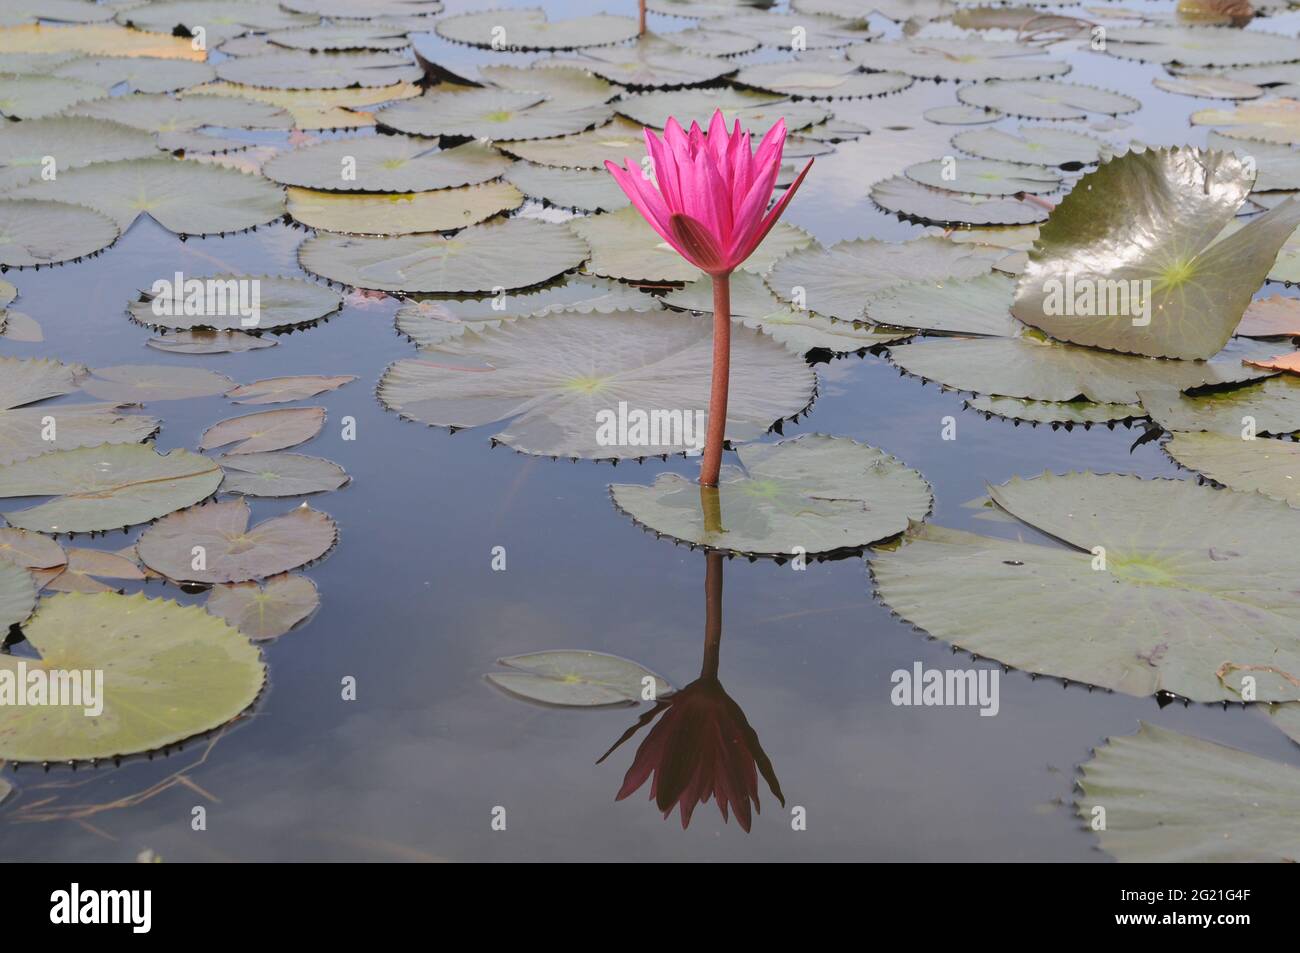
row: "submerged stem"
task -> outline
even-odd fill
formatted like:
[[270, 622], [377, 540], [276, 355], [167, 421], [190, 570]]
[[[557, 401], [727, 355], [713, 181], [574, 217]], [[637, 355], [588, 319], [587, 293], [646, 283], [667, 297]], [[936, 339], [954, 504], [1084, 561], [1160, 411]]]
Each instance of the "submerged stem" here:
[[705, 486], [716, 486], [719, 478], [727, 412], [729, 380], [730, 337], [731, 331], [730, 274], [721, 274], [712, 276], [713, 290], [713, 342], [712, 375], [705, 448], [701, 465], [700, 483]]
[[701, 677], [717, 679], [720, 657], [720, 644], [722, 631], [723, 577], [724, 556], [721, 552], [711, 551], [706, 554], [706, 615], [705, 646]]

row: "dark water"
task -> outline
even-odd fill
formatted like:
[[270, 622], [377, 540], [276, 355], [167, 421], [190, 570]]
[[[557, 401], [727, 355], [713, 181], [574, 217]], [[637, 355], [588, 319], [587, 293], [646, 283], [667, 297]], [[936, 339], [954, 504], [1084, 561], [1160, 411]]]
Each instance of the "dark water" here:
[[[617, 467], [536, 459], [489, 446], [490, 429], [450, 434], [400, 421], [377, 404], [372, 390], [387, 363], [414, 351], [393, 329], [394, 299], [353, 306], [319, 327], [282, 338], [277, 348], [239, 355], [184, 357], [153, 352], [122, 310], [138, 290], [175, 271], [298, 274], [294, 251], [308, 233], [280, 224], [238, 236], [182, 241], [142, 220], [102, 257], [68, 267], [8, 274], [22, 294], [15, 306], [41, 321], [48, 340], [39, 346], [0, 341], [0, 353], [106, 365], [148, 363], [207, 366], [242, 382], [286, 374], [356, 374], [360, 380], [320, 400], [330, 414], [324, 433], [301, 450], [343, 463], [355, 480], [343, 490], [311, 499], [341, 526], [338, 549], [308, 572], [320, 587], [323, 605], [313, 622], [266, 647], [270, 688], [251, 715], [209, 747], [199, 740], [168, 756], [96, 769], [19, 770], [20, 797], [0, 812], [0, 857], [27, 860], [129, 860], [148, 847], [168, 861], [313, 859], [654, 859], [1104, 860], [1069, 808], [1075, 768], [1108, 735], [1132, 733], [1141, 719], [1300, 765], [1300, 752], [1257, 713], [1204, 706], [1169, 706], [1014, 673], [1002, 678], [1000, 714], [988, 719], [972, 709], [894, 707], [888, 700], [895, 668], [982, 666], [913, 630], [873, 599], [860, 558], [811, 565], [802, 573], [767, 562], [726, 564], [721, 679], [759, 735], [787, 795], [785, 812], [762, 790], [763, 811], [748, 835], [703, 804], [686, 832], [644, 800], [649, 789], [614, 803], [634, 746], [594, 764], [639, 712], [545, 710], [503, 696], [481, 679], [499, 656], [557, 648], [583, 648], [629, 656], [681, 686], [699, 673], [704, 629], [704, 556], [656, 539], [613, 510], [605, 488], [612, 480], [650, 482], [661, 469], [692, 470], [683, 460]], [[977, 520], [961, 505], [1011, 476], [1084, 469], [1183, 477], [1153, 443], [1128, 451], [1137, 431], [1032, 429], [962, 411], [962, 398], [900, 375], [878, 356], [819, 366], [819, 396], [810, 416], [785, 432], [825, 431], [880, 446], [922, 472], [935, 490], [934, 522], [991, 534], [1017, 530]], [[899, 165], [940, 155], [956, 127], [871, 135], [821, 159], [786, 217], [826, 243], [860, 235], [899, 239], [921, 232], [877, 211], [866, 197], [863, 168], [897, 152]], [[1214, 103], [1161, 93], [1149, 85], [1159, 67], [1069, 53], [1077, 68], [1067, 79], [1129, 92], [1147, 103], [1128, 132], [1151, 143], [1204, 142], [1186, 116]], [[150, 404], [165, 421], [159, 448], [194, 447], [203, 428], [243, 411], [218, 398]], [[187, 765], [187, 777], [217, 800], [177, 784], [139, 802], [72, 819], [19, 822], [20, 808], [49, 796], [63, 809], [129, 799]], [[924, 108], [955, 102], [955, 84], [926, 84], [902, 94], [916, 125]], [[418, 46], [432, 60], [472, 64], [476, 55], [426, 36]], [[284, 512], [297, 501], [255, 501], [255, 521]], [[1295, 34], [1296, 16], [1260, 21], [1263, 29]], [[494, 546], [507, 548], [508, 571], [492, 572], [489, 557]], [[957, 417], [958, 440], [940, 440], [941, 418]], [[191, 831], [191, 808], [207, 807], [207, 831]], [[135, 533], [76, 543], [121, 548]], [[357, 418], [356, 442], [339, 439], [343, 416]], [[807, 830], [792, 831], [789, 808], [806, 808]], [[344, 676], [357, 678], [357, 701], [339, 698]], [[496, 806], [507, 808], [507, 830], [490, 829]], [[546, 3], [553, 17], [591, 7]], [[149, 593], [193, 599], [151, 582]], [[929, 143], [912, 156], [901, 150], [922, 137]], [[655, 29], [688, 24], [654, 17]]]

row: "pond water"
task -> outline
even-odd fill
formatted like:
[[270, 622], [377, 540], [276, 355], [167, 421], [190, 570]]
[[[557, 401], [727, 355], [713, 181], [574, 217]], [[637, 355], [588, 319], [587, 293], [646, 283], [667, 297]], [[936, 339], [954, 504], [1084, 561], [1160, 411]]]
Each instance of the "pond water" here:
[[[698, 675], [704, 645], [706, 556], [639, 529], [612, 506], [606, 487], [613, 481], [650, 482], [659, 471], [694, 472], [694, 460], [607, 465], [539, 459], [490, 445], [491, 427], [453, 433], [403, 421], [379, 405], [373, 391], [385, 367], [415, 350], [392, 326], [397, 300], [351, 297], [341, 313], [264, 351], [199, 357], [162, 354], [144, 346], [152, 332], [129, 321], [123, 307], [157, 278], [178, 271], [298, 275], [296, 247], [311, 233], [279, 222], [244, 234], [182, 241], [145, 218], [103, 255], [77, 264], [7, 273], [22, 294], [15, 306], [43, 324], [41, 345], [0, 341], [0, 355], [53, 357], [94, 366], [139, 363], [208, 367], [239, 381], [294, 374], [357, 375], [358, 381], [312, 401], [329, 411], [324, 432], [300, 451], [336, 460], [353, 476], [349, 487], [310, 499], [341, 527], [338, 547], [307, 572], [320, 588], [322, 608], [306, 625], [266, 646], [269, 686], [250, 715], [216, 737], [119, 766], [9, 770], [21, 793], [0, 812], [0, 855], [11, 860], [129, 860], [147, 848], [168, 861], [239, 860], [1107, 860], [1071, 806], [1076, 768], [1105, 737], [1134, 733], [1141, 719], [1300, 767], [1300, 751], [1257, 712], [1209, 705], [1169, 705], [1012, 672], [1001, 677], [1000, 712], [891, 705], [891, 673], [914, 666], [996, 668], [924, 637], [875, 599], [861, 557], [809, 564], [803, 572], [767, 561], [727, 561], [719, 677], [761, 740], [785, 795], [784, 809], [760, 786], [761, 812], [748, 835], [709, 804], [698, 807], [688, 830], [644, 801], [649, 788], [616, 802], [635, 745], [595, 762], [641, 713], [636, 709], [564, 710], [527, 705], [484, 682], [499, 657], [550, 649], [588, 649], [632, 658], [680, 687]], [[1000, 536], [1033, 531], [979, 520], [968, 503], [1011, 477], [1084, 470], [1191, 479], [1152, 442], [1130, 450], [1141, 429], [1019, 427], [963, 409], [963, 397], [901, 374], [882, 357], [869, 354], [818, 364], [818, 397], [810, 413], [783, 432], [840, 434], [882, 448], [921, 472], [934, 489], [933, 523]], [[925, 231], [878, 210], [866, 195], [865, 170], [941, 156], [955, 127], [925, 124], [924, 109], [954, 103], [955, 84], [924, 82], [895, 97], [898, 120], [819, 159], [785, 218], [826, 244], [856, 236], [902, 240]], [[1214, 102], [1164, 93], [1150, 86], [1161, 67], [1075, 52], [1066, 43], [1055, 53], [1074, 64], [1071, 80], [1130, 93], [1145, 103], [1126, 133], [1150, 143], [1205, 142], [1187, 116]], [[148, 411], [165, 419], [157, 446], [194, 448], [203, 429], [241, 410], [218, 397], [153, 404]], [[425, 58], [469, 71], [487, 56], [422, 34], [415, 45]], [[77, 543], [116, 551], [137, 537], [139, 528]], [[1259, 27], [1296, 35], [1300, 14], [1269, 17]], [[255, 500], [255, 521], [284, 512], [292, 501]], [[151, 581], [144, 591], [200, 604], [203, 598]], [[589, 3], [547, 3], [551, 18], [591, 11]], [[195, 805], [207, 807], [207, 831], [190, 829]], [[677, 29], [689, 23], [655, 15], [651, 29]], [[492, 571], [493, 547], [505, 547], [508, 570]], [[956, 418], [957, 440], [940, 439], [948, 415]], [[356, 679], [356, 700], [339, 697], [346, 676]], [[341, 438], [343, 417], [356, 420], [356, 440]], [[806, 830], [791, 829], [796, 806], [806, 809]], [[491, 826], [497, 806], [508, 811], [504, 832]], [[46, 798], [50, 811], [21, 810]], [[164, 783], [181, 770], [189, 783]]]

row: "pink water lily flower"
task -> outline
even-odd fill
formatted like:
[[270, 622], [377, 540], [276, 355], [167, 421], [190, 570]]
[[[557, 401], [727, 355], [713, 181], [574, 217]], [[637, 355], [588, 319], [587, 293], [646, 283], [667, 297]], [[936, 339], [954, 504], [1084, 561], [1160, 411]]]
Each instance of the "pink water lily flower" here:
[[749, 133], [742, 130], [738, 119], [730, 133], [720, 110], [714, 113], [706, 134], [695, 122], [687, 133], [675, 118], [668, 118], [662, 140], [647, 128], [644, 132], [652, 168], [645, 173], [628, 158], [622, 168], [607, 160], [606, 167], [653, 229], [685, 259], [712, 277], [714, 295], [713, 364], [709, 412], [700, 481], [705, 487], [717, 486], [725, 431], [730, 353], [730, 308], [729, 275], [755, 251], [784, 212], [813, 163], [811, 159], [774, 207], [768, 209], [780, 169], [787, 132], [784, 120], [777, 121], [754, 151]]

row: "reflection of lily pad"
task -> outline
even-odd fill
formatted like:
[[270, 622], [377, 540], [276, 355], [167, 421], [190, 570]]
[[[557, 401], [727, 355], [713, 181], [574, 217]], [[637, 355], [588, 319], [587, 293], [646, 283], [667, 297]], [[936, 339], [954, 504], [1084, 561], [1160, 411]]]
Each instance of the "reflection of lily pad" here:
[[498, 663], [512, 671], [488, 673], [485, 677], [490, 683], [513, 695], [546, 705], [569, 707], [591, 707], [634, 704], [667, 696], [674, 690], [663, 678], [632, 661], [605, 653], [571, 650], [556, 650], [501, 658]]
[[577, 103], [548, 99], [538, 93], [482, 88], [445, 91], [437, 87], [420, 97], [402, 101], [378, 111], [376, 117], [380, 125], [413, 135], [426, 136], [463, 136], [486, 140], [522, 140], [545, 139], [574, 134], [606, 122], [612, 115], [612, 108], [602, 103]]
[[1047, 220], [1047, 212], [1041, 205], [1020, 199], [964, 193], [928, 187], [900, 175], [876, 183], [871, 190], [871, 200], [882, 208], [913, 220], [943, 225], [1023, 225]]
[[1286, 441], [1262, 439], [1243, 440], [1239, 437], [1209, 432], [1191, 433], [1176, 433], [1165, 446], [1166, 451], [1180, 464], [1236, 491], [1258, 492], [1271, 499], [1284, 501], [1300, 509], [1300, 445]]
[[1141, 101], [1125, 95], [1089, 86], [1046, 80], [1032, 80], [1014, 81], [992, 80], [958, 89], [958, 99], [964, 104], [997, 110], [1009, 115], [1027, 118], [1054, 120], [1084, 119], [1089, 113], [1100, 113], [1115, 116], [1141, 109]]
[[[437, 426], [464, 428], [511, 421], [494, 439], [523, 453], [591, 459], [627, 459], [687, 451], [685, 427], [692, 425], [702, 446], [702, 432], [695, 426], [707, 407], [712, 348], [711, 320], [668, 312], [562, 313], [503, 322], [498, 328], [470, 329], [436, 347], [425, 348], [420, 358], [395, 362], [386, 372], [377, 391], [382, 404], [404, 417]], [[814, 397], [815, 374], [801, 359], [765, 335], [735, 329], [732, 338], [732, 374], [726, 436], [731, 443], [755, 439], [779, 421], [802, 413]], [[669, 414], [667, 421], [641, 435], [629, 428], [624, 439], [603, 425], [605, 413], [617, 415], [621, 404], [630, 412]]]
[[652, 486], [621, 484], [610, 487], [615, 506], [649, 530], [695, 546], [747, 555], [789, 557], [800, 553], [813, 556], [860, 548], [904, 532], [910, 521], [924, 520], [932, 503], [931, 491], [921, 475], [881, 450], [846, 438], [810, 434], [775, 444], [755, 444], [738, 450], [743, 470], [729, 466], [715, 491], [675, 473], [662, 473]]
[[1300, 698], [1300, 638], [1300, 597], [1287, 553], [1300, 526], [1300, 512], [1258, 495], [1219, 490], [1189, 481], [1075, 473], [1014, 480], [989, 490], [994, 502], [1016, 519], [1066, 545], [1062, 546], [986, 537], [933, 526], [917, 527], [897, 553], [870, 561], [880, 598], [905, 621], [972, 653], [1021, 669], [1141, 696], [1164, 690], [1198, 701], [1241, 700], [1241, 675], [1253, 675], [1261, 702]]
[[464, 13], [438, 19], [436, 33], [446, 40], [495, 50], [526, 51], [562, 50], [616, 44], [637, 36], [637, 22], [629, 17], [611, 15], [603, 13], [548, 22], [545, 10], [539, 8]]
[[476, 141], [439, 152], [432, 141], [398, 135], [335, 139], [279, 154], [264, 165], [262, 174], [285, 185], [325, 191], [402, 193], [444, 189], [484, 182], [498, 177], [511, 166], [511, 161], [490, 147]]
[[40, 656], [40, 661], [8, 655], [0, 656], [0, 665], [15, 673], [19, 664], [52, 672], [102, 670], [102, 713], [89, 718], [83, 706], [7, 706], [0, 709], [0, 757], [17, 761], [58, 762], [107, 758], [157, 749], [227, 723], [254, 702], [266, 677], [260, 653], [234, 629], [199, 608], [137, 594], [61, 594], [44, 601], [23, 632]]
[[1300, 431], [1300, 380], [1288, 375], [1280, 375], [1227, 390], [1216, 390], [1194, 395], [1182, 394], [1176, 389], [1145, 388], [1139, 395], [1143, 406], [1155, 422], [1168, 431], [1206, 431], [1237, 436], [1252, 430], [1257, 434], [1288, 435]]
[[250, 582], [214, 586], [205, 605], [207, 613], [223, 619], [253, 641], [275, 638], [291, 630], [314, 612], [320, 605], [319, 593], [310, 578], [297, 574], [284, 574], [267, 579], [264, 583]]
[[0, 199], [0, 265], [11, 267], [48, 265], [80, 258], [97, 252], [114, 243], [119, 233], [117, 225], [106, 215], [81, 205], [58, 201], [45, 201], [33, 199], [9, 200]]

